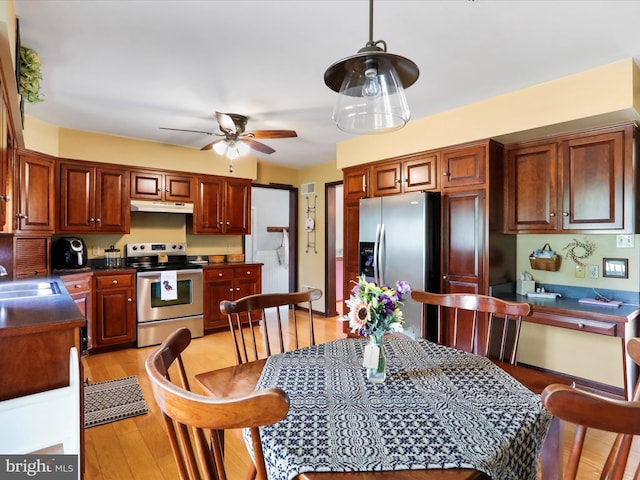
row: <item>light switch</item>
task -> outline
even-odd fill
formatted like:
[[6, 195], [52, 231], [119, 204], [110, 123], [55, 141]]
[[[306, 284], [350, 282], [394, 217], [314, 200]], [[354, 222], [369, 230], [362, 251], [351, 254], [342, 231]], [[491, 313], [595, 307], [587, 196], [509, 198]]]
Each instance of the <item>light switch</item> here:
[[585, 266], [583, 265], [576, 265], [575, 268], [575, 277], [578, 278], [585, 278]]

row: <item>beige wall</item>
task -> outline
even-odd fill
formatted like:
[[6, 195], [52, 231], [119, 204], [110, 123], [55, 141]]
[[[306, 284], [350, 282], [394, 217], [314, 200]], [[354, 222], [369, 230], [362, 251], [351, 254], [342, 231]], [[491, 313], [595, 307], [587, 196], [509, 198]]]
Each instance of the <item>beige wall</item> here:
[[537, 136], [554, 131], [566, 131], [628, 119], [640, 119], [635, 107], [640, 101], [640, 90], [638, 86], [640, 71], [632, 59], [626, 59], [614, 63], [451, 110], [409, 122], [402, 130], [382, 135], [370, 135], [358, 137], [341, 142], [337, 146], [337, 167], [341, 168], [406, 154], [429, 150], [487, 138], [496, 138], [503, 141], [513, 141], [516, 137], [523, 138], [527, 135], [514, 135], [521, 131]]

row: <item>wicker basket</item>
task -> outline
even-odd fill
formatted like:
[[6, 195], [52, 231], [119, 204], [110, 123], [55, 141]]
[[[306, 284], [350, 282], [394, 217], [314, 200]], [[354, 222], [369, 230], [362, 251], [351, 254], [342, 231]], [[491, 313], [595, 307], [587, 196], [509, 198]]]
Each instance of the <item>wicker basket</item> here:
[[539, 258], [532, 256], [529, 257], [530, 264], [532, 269], [550, 271], [557, 271], [560, 269], [561, 261], [561, 255], [555, 255], [550, 258]]
[[229, 263], [243, 263], [245, 258], [244, 254], [227, 254], [226, 257], [226, 262]]
[[210, 264], [220, 264], [225, 262], [225, 255], [209, 255], [208, 259]]

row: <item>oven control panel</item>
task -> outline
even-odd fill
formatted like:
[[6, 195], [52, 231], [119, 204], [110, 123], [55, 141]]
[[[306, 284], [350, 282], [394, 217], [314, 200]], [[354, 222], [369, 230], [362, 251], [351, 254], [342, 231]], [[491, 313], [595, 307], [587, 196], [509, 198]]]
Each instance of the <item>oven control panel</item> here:
[[126, 256], [130, 258], [133, 257], [137, 257], [153, 255], [165, 255], [169, 256], [176, 255], [186, 255], [187, 245], [186, 243], [173, 242], [171, 243], [132, 243], [126, 245]]

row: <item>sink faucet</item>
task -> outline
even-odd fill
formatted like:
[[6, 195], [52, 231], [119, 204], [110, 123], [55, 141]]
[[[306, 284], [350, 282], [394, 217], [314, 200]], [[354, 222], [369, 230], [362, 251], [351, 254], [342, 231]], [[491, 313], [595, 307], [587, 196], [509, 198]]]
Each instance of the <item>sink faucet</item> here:
[[3, 265], [0, 265], [0, 276], [7, 276], [8, 274], [7, 270], [6, 269]]

